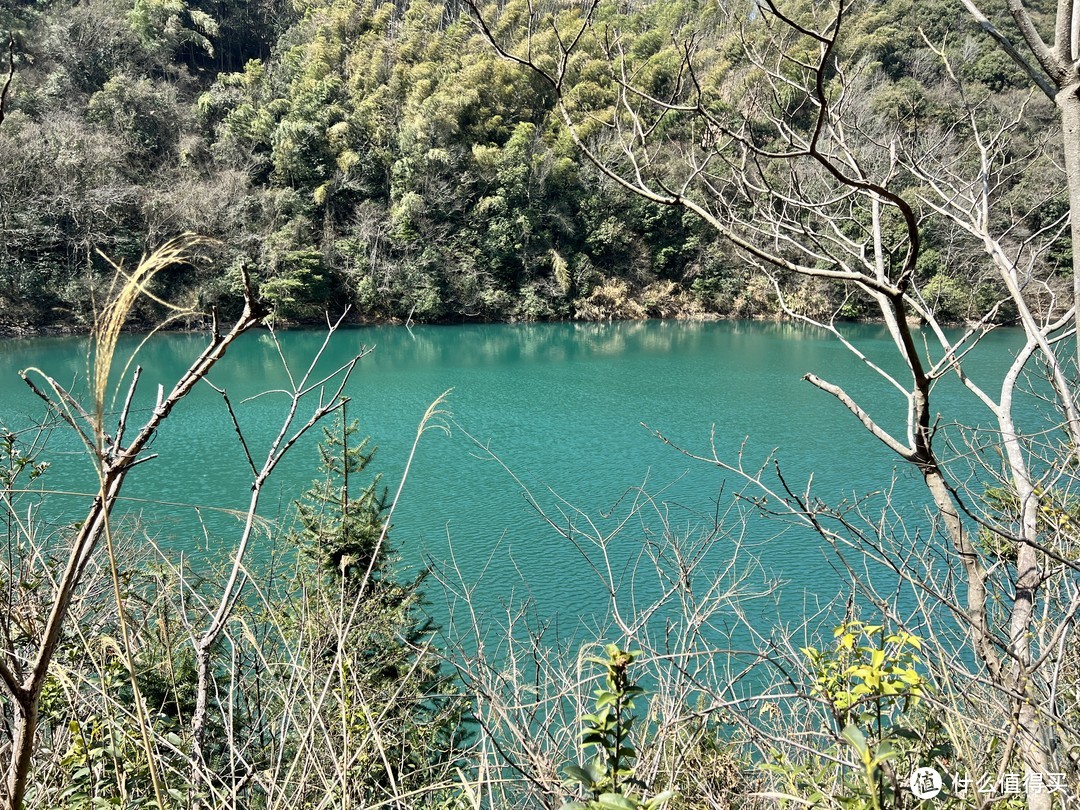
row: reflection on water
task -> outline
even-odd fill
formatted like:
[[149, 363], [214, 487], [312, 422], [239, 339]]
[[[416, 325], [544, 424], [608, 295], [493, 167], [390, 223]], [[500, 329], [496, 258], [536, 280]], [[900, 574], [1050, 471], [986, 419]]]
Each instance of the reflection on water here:
[[[665, 528], [691, 533], [730, 507], [738, 483], [654, 438], [642, 422], [692, 453], [744, 459], [753, 468], [775, 451], [792, 483], [802, 488], [812, 474], [817, 494], [834, 502], [881, 489], [892, 480], [896, 462], [836, 401], [801, 380], [810, 371], [843, 385], [887, 428], [903, 433], [907, 410], [902, 395], [856, 360], [831, 336], [799, 324], [743, 322], [696, 323], [648, 321], [605, 324], [483, 325], [354, 328], [336, 334], [313, 374], [315, 380], [370, 348], [348, 384], [349, 412], [380, 448], [374, 463], [394, 491], [425, 407], [448, 388], [454, 419], [449, 435], [431, 432], [424, 437], [391, 534], [405, 566], [456, 564], [467, 581], [483, 580], [482, 598], [489, 607], [527, 593], [545, 616], [557, 612], [594, 625], [609, 605], [582, 553], [597, 554], [595, 544], [577, 548], [551, 529], [534, 505], [562, 526], [592, 518], [601, 537], [615, 530], [642, 489], [651, 497], [609, 544], [615, 565], [637, 562]], [[223, 510], [245, 507], [251, 475], [219, 395], [205, 385], [180, 404], [151, 447], [161, 458], [133, 470], [127, 492], [151, 534], [168, 548], [208, 561], [234, 546], [238, 522]], [[848, 586], [834, 570], [835, 559], [809, 534], [733, 513], [698, 572], [705, 580], [725, 567], [737, 540], [762, 568], [754, 577], [785, 580], [782, 599], [761, 621], [791, 620], [805, 612], [808, 601], [825, 604]], [[285, 332], [275, 338], [265, 331], [245, 336], [211, 377], [229, 393], [257, 461], [265, 455], [280, 424], [285, 396], [258, 392], [289, 387], [282, 356], [298, 380], [325, 339], [319, 331]], [[0, 418], [12, 425], [41, 417], [41, 407], [14, 374], [33, 364], [79, 391], [86, 382], [86, 341], [69, 337], [0, 342]], [[152, 408], [158, 384], [169, 387], [205, 345], [204, 335], [170, 334], [151, 337], [137, 357], [145, 371], [136, 409]], [[287, 523], [293, 501], [317, 474], [314, 437], [297, 445], [271, 481], [264, 504], [265, 518]], [[57, 463], [47, 478], [53, 488], [86, 492], [92, 485], [89, 466], [70, 433], [55, 431], [48, 450]], [[847, 328], [870, 358], [898, 376], [889, 335], [877, 324]], [[973, 377], [994, 370], [1017, 337], [1006, 331], [989, 335], [987, 350], [968, 359]], [[901, 466], [895, 485], [896, 499], [917, 516], [923, 493], [916, 475]], [[661, 585], [641, 574], [620, 598], [644, 600]], [[82, 502], [66, 497], [55, 519], [77, 519]], [[978, 404], [960, 400], [964, 418], [982, 419]], [[959, 387], [945, 381], [936, 394], [960, 399]], [[254, 554], [268, 555], [273, 536], [262, 539]], [[125, 336], [120, 352], [132, 352], [139, 339]]]

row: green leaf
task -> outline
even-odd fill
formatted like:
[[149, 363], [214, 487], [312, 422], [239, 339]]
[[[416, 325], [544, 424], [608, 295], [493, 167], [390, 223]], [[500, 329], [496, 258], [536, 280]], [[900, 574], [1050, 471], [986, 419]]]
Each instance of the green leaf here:
[[900, 679], [906, 683], [914, 686], [919, 684], [922, 680], [918, 672], [911, 668], [900, 672]]
[[598, 784], [606, 777], [606, 764], [602, 757], [598, 756], [587, 764], [587, 770], [594, 784]]
[[582, 787], [591, 791], [596, 781], [593, 777], [585, 768], [575, 764], [569, 764], [563, 767], [563, 774], [570, 779], [577, 781]]
[[875, 766], [878, 766], [896, 758], [897, 754], [891, 743], [886, 740], [880, 743], [876, 748], [874, 757], [871, 764]]
[[852, 724], [848, 724], [841, 732], [841, 736], [846, 740], [863, 756], [868, 753], [868, 746], [865, 736], [859, 728]]
[[634, 800], [621, 794], [609, 793], [605, 793], [600, 796], [598, 800], [598, 805], [606, 810], [639, 810], [640, 804]]
[[672, 790], [665, 790], [645, 802], [644, 807], [648, 810], [657, 810], [664, 804], [676, 796], [676, 792]]

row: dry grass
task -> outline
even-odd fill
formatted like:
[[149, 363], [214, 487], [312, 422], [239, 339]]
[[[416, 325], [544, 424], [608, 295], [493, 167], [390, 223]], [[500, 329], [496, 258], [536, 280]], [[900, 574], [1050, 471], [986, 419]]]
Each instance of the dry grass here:
[[[143, 297], [150, 299], [170, 312], [142, 341], [175, 320], [195, 314], [193, 307], [175, 305], [155, 295], [150, 288], [153, 279], [162, 271], [175, 266], [189, 263], [193, 250], [210, 240], [191, 234], [184, 234], [169, 241], [141, 259], [134, 271], [128, 273], [121, 263], [117, 263], [103, 253], [98, 253], [113, 269], [114, 273], [106, 297], [106, 303], [96, 315], [94, 324], [90, 375], [99, 442], [104, 440], [104, 416], [114, 358], [119, 337], [136, 302]], [[134, 357], [134, 352], [124, 369], [125, 375]]]

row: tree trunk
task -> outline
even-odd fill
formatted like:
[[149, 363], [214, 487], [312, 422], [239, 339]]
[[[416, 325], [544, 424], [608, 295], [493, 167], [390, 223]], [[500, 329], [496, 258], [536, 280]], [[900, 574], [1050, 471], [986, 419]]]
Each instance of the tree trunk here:
[[196, 663], [197, 681], [196, 704], [191, 723], [192, 739], [192, 748], [190, 762], [190, 787], [189, 802], [192, 810], [198, 810], [203, 807], [202, 790], [206, 776], [206, 764], [203, 751], [208, 714], [208, 695], [210, 687], [210, 668], [211, 662], [210, 645], [201, 640], [196, 645]]
[[[1074, 307], [1080, 300], [1080, 82], [1073, 82], [1061, 89], [1056, 96], [1056, 103], [1060, 111], [1063, 133], [1064, 158], [1069, 197]], [[1077, 342], [1078, 369], [1080, 367], [1080, 338]], [[1080, 305], [1075, 314], [1080, 328]]]
[[12, 746], [12, 762], [7, 775], [5, 810], [20, 810], [24, 799], [36, 731], [38, 710], [36, 698], [25, 701], [19, 699], [16, 703], [16, 715]]
[[[1010, 617], [1010, 646], [1012, 675], [1007, 680], [1019, 703], [1016, 718], [1019, 751], [1026, 767], [1032, 773], [1044, 774], [1048, 773], [1048, 757], [1041, 723], [1029, 682], [1032, 659], [1031, 641], [1036, 597], [1041, 581], [1039, 560], [1040, 554], [1033, 544], [1019, 542], [1017, 552], [1015, 594]], [[1013, 469], [1014, 481], [1021, 509], [1021, 540], [1037, 541], [1038, 498], [1027, 476], [1026, 469]], [[1051, 795], [1030, 779], [1027, 783], [1027, 810], [1051, 810]], [[1012, 452], [1014, 442], [1007, 447]]]
[[33, 756], [40, 697], [50, 664], [60, 642], [63, 620], [74, 593], [80, 582], [85, 561], [98, 543], [124, 477], [123, 471], [102, 483], [102, 493], [95, 499], [88, 516], [74, 542], [64, 574], [61, 578], [36, 656], [25, 679], [12, 696], [16, 715], [10, 763], [7, 769], [3, 810], [21, 810]]

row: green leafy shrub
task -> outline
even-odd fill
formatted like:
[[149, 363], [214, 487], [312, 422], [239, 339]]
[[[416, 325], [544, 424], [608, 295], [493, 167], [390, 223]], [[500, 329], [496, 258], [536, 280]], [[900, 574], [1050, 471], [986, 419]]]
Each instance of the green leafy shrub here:
[[810, 646], [802, 649], [815, 675], [814, 691], [828, 701], [839, 724], [843, 726], [871, 721], [880, 729], [917, 703], [922, 694], [925, 682], [916, 668], [921, 639], [902, 630], [887, 634], [883, 625], [866, 625], [854, 619], [834, 629], [834, 649], [822, 652]]
[[563, 772], [592, 796], [588, 802], [572, 801], [563, 805], [562, 810], [658, 810], [675, 795], [673, 791], [664, 791], [648, 799], [644, 798], [646, 786], [634, 778], [633, 762], [638, 757], [630, 734], [637, 719], [633, 713], [635, 706], [634, 699], [644, 695], [644, 689], [629, 679], [628, 668], [639, 652], [628, 652], [613, 644], [605, 645], [606, 657], [589, 657], [585, 660], [605, 667], [605, 685], [595, 691], [595, 711], [581, 717], [584, 727], [581, 733], [582, 746], [594, 748], [597, 756], [583, 764], [567, 764]]
[[[790, 788], [817, 805], [876, 810], [906, 806], [903, 780], [915, 767], [947, 761], [952, 753], [948, 737], [932, 713], [924, 711], [923, 700], [930, 687], [920, 671], [922, 639], [902, 629], [888, 632], [884, 625], [871, 625], [852, 619], [836, 628], [831, 649], [801, 648], [813, 679], [811, 691], [825, 702], [836, 725], [836, 749], [801, 766], [782, 759], [766, 767], [784, 776]], [[836, 766], [845, 747], [855, 753], [857, 772], [853, 779], [846, 766]]]
[[[983, 503], [992, 519], [991, 523], [980, 527], [977, 536], [978, 543], [984, 552], [995, 558], [1014, 563], [1017, 558], [1017, 545], [1016, 540], [989, 526], [1006, 527], [1019, 525], [1021, 511], [1019, 498], [1010, 487], [987, 487], [982, 496]], [[1073, 556], [1077, 545], [1077, 532], [1080, 525], [1080, 499], [1070, 493], [1049, 491], [1041, 487], [1035, 487], [1034, 497], [1038, 499], [1036, 523], [1037, 529], [1045, 538], [1057, 540], [1067, 558]]]

